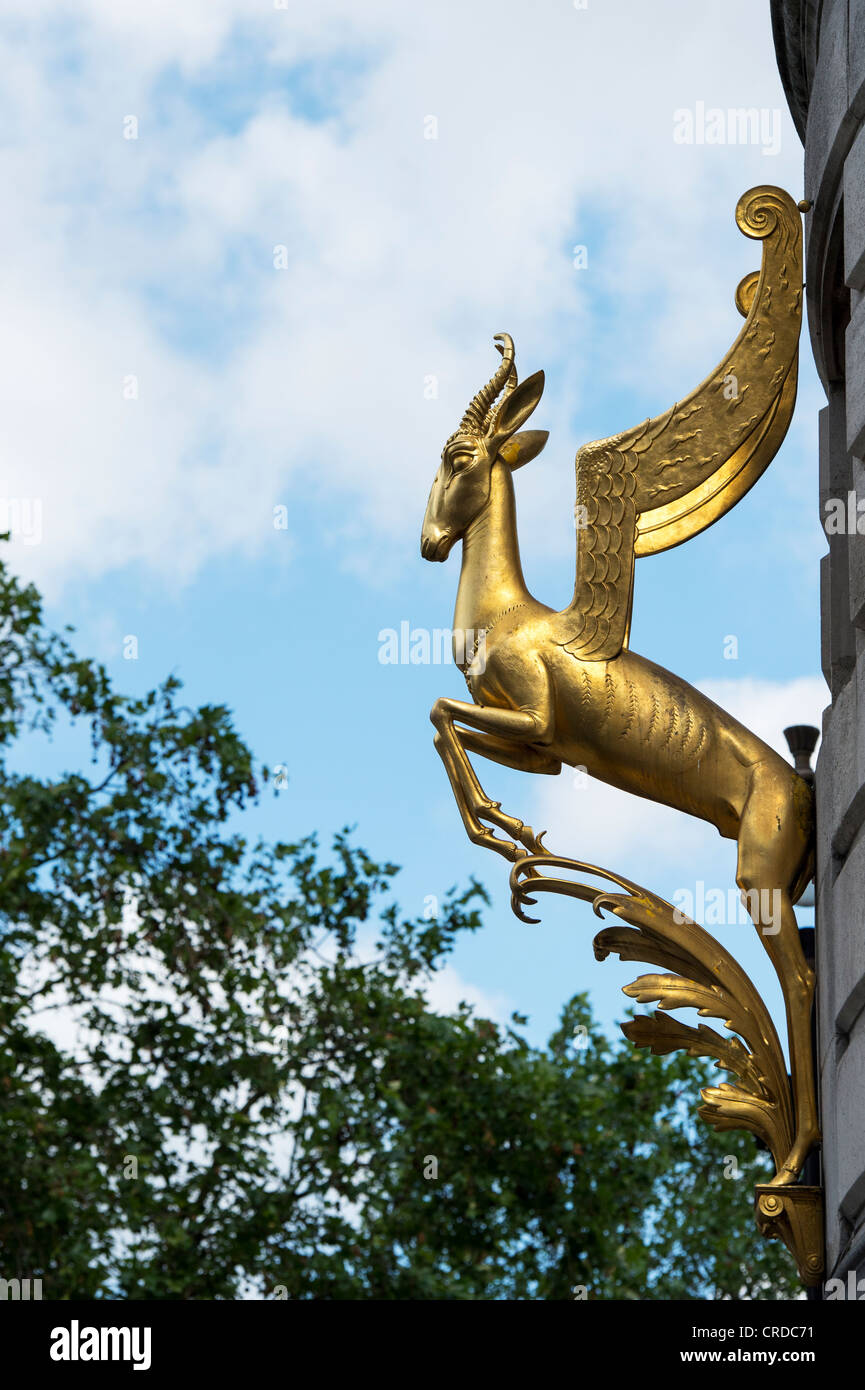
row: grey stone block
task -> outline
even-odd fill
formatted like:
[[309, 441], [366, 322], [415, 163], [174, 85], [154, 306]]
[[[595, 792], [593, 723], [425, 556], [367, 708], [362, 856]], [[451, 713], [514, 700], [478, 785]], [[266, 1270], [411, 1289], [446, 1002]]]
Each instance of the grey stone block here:
[[849, 618], [849, 588], [845, 564], [836, 563], [833, 567], [833, 555], [826, 555], [821, 560], [821, 653], [822, 671], [834, 700], [842, 691], [855, 665], [856, 656], [854, 630]]
[[851, 288], [861, 292], [865, 286], [865, 128], [861, 128], [847, 157], [844, 169], [844, 227], [845, 249], [845, 281]]
[[[828, 864], [828, 854], [837, 860], [840, 854], [846, 857], [850, 844], [835, 847], [844, 814], [859, 790], [862, 781], [856, 726], [859, 703], [855, 683], [848, 682], [836, 697], [824, 721], [824, 729], [817, 762], [816, 792], [817, 800], [818, 833], [822, 850], [821, 869]], [[834, 876], [841, 865], [834, 863]]]
[[[865, 630], [865, 534], [859, 534], [859, 521], [857, 517], [857, 533], [848, 538], [848, 577], [851, 621], [860, 629]], [[865, 502], [865, 462], [854, 457], [851, 461], [851, 483], [857, 499]], [[861, 515], [861, 526], [865, 532], [865, 509]], [[857, 653], [862, 644], [862, 632], [858, 637]]]
[[819, 930], [826, 947], [821, 965], [821, 1022], [825, 1021], [827, 1047], [830, 1041], [829, 1032], [844, 1038], [862, 1024], [865, 1002], [865, 931], [863, 927], [863, 906], [862, 883], [865, 876], [865, 838], [861, 830], [830, 890], [830, 901], [822, 903]]
[[824, 7], [821, 23], [819, 53], [809, 106], [805, 150], [805, 178], [806, 196], [824, 203], [829, 199], [823, 185], [835, 183], [840, 176], [847, 141], [842, 134], [843, 149], [836, 148], [844, 123], [849, 120], [847, 80], [848, 59], [847, 50], [847, 4], [845, 0]]
[[857, 304], [846, 331], [846, 384], [847, 406], [847, 448], [849, 452], [861, 458], [865, 452], [865, 298]]
[[865, 0], [849, 0], [849, 39], [847, 80], [849, 104], [861, 119], [865, 119]]
[[847, 415], [847, 404], [845, 391], [841, 388], [835, 388], [830, 392], [828, 403], [819, 413], [819, 493], [821, 524], [826, 522], [826, 502], [831, 498], [845, 498], [852, 485], [852, 471], [846, 445]]
[[[834, 696], [843, 688], [855, 664], [856, 650], [854, 630], [850, 616], [850, 546], [845, 524], [844, 532], [827, 535], [829, 553], [821, 562], [821, 660], [824, 676]], [[820, 462], [819, 495], [821, 524], [827, 525], [827, 502], [840, 501], [846, 510], [848, 495], [852, 487], [852, 470], [846, 447], [847, 412], [844, 391], [836, 389], [830, 395], [829, 404], [819, 414], [819, 450]]]
[[[846, 1237], [845, 1226], [839, 1215], [843, 1194], [839, 1189], [839, 1175], [835, 1162], [824, 1163], [826, 1262], [827, 1270], [831, 1270], [839, 1259]], [[836, 1053], [834, 1045], [827, 1054], [820, 1078], [820, 1108], [824, 1155], [832, 1155], [836, 1152], [839, 1140], [837, 1117], [838, 1113], [837, 1096], [837, 1068]]]
[[838, 1204], [842, 1219], [852, 1227], [854, 1233], [865, 1221], [865, 1103], [865, 1017], [861, 1017], [848, 1046], [839, 1060], [836, 1076], [837, 1087], [834, 1098], [834, 1125], [844, 1141], [837, 1146], [838, 1182]]

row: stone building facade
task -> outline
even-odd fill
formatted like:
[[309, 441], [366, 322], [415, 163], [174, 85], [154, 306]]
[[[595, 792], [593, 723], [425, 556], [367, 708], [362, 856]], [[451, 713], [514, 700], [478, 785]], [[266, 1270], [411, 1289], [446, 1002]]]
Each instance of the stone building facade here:
[[805, 268], [807, 312], [814, 357], [827, 397], [819, 428], [819, 502], [822, 521], [843, 502], [847, 529], [829, 536], [821, 573], [822, 667], [830, 692], [816, 774], [818, 827], [817, 910], [817, 1044], [824, 1144], [823, 1167], [826, 1201], [826, 1276], [845, 1279], [850, 1270], [865, 1277], [865, 535], [858, 534], [857, 519], [865, 532], [865, 0], [771, 0], [775, 48], [790, 109], [805, 149], [804, 195], [813, 205], [805, 217]]

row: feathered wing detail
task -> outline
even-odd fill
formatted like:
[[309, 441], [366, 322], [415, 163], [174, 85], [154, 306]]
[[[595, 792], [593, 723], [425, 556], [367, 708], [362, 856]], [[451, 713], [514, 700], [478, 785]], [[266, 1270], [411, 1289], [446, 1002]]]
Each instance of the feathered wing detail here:
[[637, 516], [636, 493], [638, 456], [632, 451], [623, 452], [610, 440], [582, 447], [577, 456], [577, 573], [575, 593], [579, 596], [578, 622], [570, 639], [562, 643], [568, 651], [588, 661], [614, 658], [626, 640], [630, 616], [634, 566], [634, 548]]
[[765, 470], [784, 438], [795, 401], [802, 300], [801, 224], [797, 206], [783, 190], [763, 185], [744, 194], [736, 208], [737, 223], [745, 235], [763, 240], [762, 269], [745, 277], [736, 291], [736, 305], [747, 319], [740, 334], [716, 370], [686, 398], [661, 415], [610, 438], [581, 447], [576, 456], [577, 571], [574, 600], [558, 617], [559, 643], [574, 656], [589, 661], [613, 659], [627, 642], [632, 602], [635, 557], [665, 550], [696, 535], [734, 506]]

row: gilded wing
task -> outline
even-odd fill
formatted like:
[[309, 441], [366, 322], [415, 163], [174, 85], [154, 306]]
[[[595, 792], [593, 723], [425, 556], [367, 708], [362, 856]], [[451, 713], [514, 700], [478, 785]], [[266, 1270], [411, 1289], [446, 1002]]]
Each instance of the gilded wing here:
[[575, 598], [580, 604], [575, 614], [573, 604], [566, 613], [578, 618], [572, 637], [562, 643], [572, 654], [586, 660], [602, 660], [614, 657], [626, 642], [632, 595], [637, 508], [636, 498], [638, 457], [635, 452], [621, 450], [612, 439], [581, 447], [576, 457], [577, 501], [575, 512], [577, 531], [577, 571]]
[[802, 301], [801, 223], [798, 208], [787, 193], [769, 185], [746, 192], [737, 204], [736, 221], [745, 235], [763, 240], [762, 269], [745, 277], [737, 289], [736, 304], [746, 321], [739, 336], [714, 372], [683, 400], [662, 415], [608, 439], [584, 446], [577, 452], [577, 570], [574, 600], [558, 617], [559, 643], [582, 660], [612, 660], [627, 642], [633, 600], [634, 559], [678, 545], [719, 519], [750, 489], [774, 457], [786, 433], [795, 402]]

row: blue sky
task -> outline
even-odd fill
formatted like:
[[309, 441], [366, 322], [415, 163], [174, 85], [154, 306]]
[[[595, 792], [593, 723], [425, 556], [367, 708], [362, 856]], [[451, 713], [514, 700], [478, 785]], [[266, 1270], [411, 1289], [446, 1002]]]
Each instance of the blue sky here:
[[[454, 667], [380, 664], [380, 631], [450, 625], [460, 562], [431, 567], [419, 558], [420, 523], [442, 443], [493, 366], [492, 334], [511, 332], [522, 376], [544, 366], [548, 386], [535, 421], [552, 432], [546, 451], [516, 477], [524, 571], [538, 598], [564, 606], [573, 586], [575, 448], [660, 412], [710, 372], [740, 328], [732, 293], [760, 253], [734, 226], [736, 199], [754, 183], [778, 183], [800, 198], [802, 155], [776, 73], [767, 5], [592, 0], [584, 10], [562, 0], [406, 6], [392, 0], [275, 5], [272, 0], [10, 1], [0, 22], [0, 52], [9, 81], [0, 99], [1, 152], [8, 203], [2, 238], [3, 496], [42, 501], [42, 540], [12, 546], [11, 563], [45, 590], [51, 621], [76, 624], [79, 648], [104, 660], [120, 685], [134, 692], [176, 671], [193, 701], [225, 701], [261, 761], [288, 766], [290, 784], [249, 817], [249, 830], [285, 838], [352, 825], [370, 853], [403, 864], [397, 890], [407, 912], [474, 873], [494, 897], [484, 932], [459, 945], [448, 987], [502, 1017], [519, 1008], [540, 1041], [570, 993], [587, 987], [606, 1025], [621, 1017], [633, 967], [594, 962], [589, 908], [549, 901], [533, 928], [509, 915], [506, 865], [466, 842], [426, 717], [437, 695], [464, 695]], [[819, 673], [816, 412], [823, 403], [805, 341], [795, 422], [774, 465], [733, 514], [683, 548], [639, 562], [631, 647], [701, 686], [779, 748], [785, 723], [818, 722], [828, 697]], [[485, 788], [564, 851], [615, 869], [670, 897], [682, 885], [732, 886], [735, 849], [711, 828], [570, 776], [540, 780], [481, 763]], [[780, 111], [781, 148], [675, 144], [674, 111], [697, 104]], [[769, 989], [770, 977], [752, 928], [732, 925], [718, 933]], [[138, 660], [122, 657], [127, 635], [138, 637]], [[738, 638], [737, 660], [723, 657], [728, 635]]]

